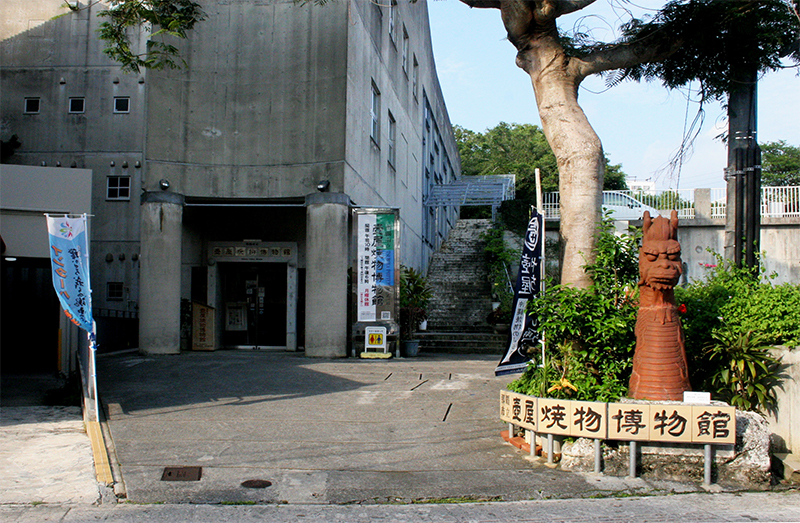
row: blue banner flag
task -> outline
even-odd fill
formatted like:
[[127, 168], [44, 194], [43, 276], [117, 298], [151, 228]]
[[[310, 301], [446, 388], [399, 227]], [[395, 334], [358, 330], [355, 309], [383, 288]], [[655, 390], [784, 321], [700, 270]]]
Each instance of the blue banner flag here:
[[544, 216], [534, 210], [525, 237], [514, 293], [512, 309], [513, 315], [506, 352], [502, 360], [495, 370], [495, 374], [499, 375], [523, 372], [527, 367], [534, 346], [540, 343], [541, 336], [537, 329], [536, 319], [527, 314], [526, 308], [529, 301], [538, 297], [542, 287], [542, 269], [544, 261]]
[[72, 323], [89, 333], [94, 333], [93, 327], [88, 243], [86, 227], [87, 219], [86, 215], [75, 217], [46, 215], [49, 236], [50, 254], [54, 286], [63, 310]]

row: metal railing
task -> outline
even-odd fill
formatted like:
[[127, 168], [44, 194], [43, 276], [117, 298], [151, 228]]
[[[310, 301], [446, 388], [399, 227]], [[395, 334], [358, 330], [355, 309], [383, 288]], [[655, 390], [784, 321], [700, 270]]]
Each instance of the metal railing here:
[[[641, 204], [641, 208], [637, 206], [636, 210], [654, 209], [663, 215], [668, 215], [673, 209], [677, 210], [679, 219], [695, 219], [695, 189], [681, 189], [648, 193], [637, 191], [604, 191], [604, 208], [608, 210], [613, 209], [616, 202], [620, 195], [635, 200], [634, 205]], [[770, 218], [800, 217], [800, 186], [788, 186], [786, 187], [762, 187], [761, 200], [761, 216]], [[710, 218], [726, 218], [726, 196], [727, 192], [725, 188], [712, 188], [710, 192]], [[543, 193], [543, 209], [546, 220], [558, 220], [560, 216], [559, 201], [559, 192]]]

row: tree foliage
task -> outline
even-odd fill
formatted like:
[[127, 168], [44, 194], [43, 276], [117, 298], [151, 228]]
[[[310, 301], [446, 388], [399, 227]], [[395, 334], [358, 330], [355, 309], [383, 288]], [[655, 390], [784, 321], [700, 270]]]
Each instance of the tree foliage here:
[[[188, 31], [206, 16], [199, 4], [190, 0], [110, 0], [109, 9], [98, 14], [107, 20], [102, 22], [99, 30], [100, 38], [106, 42], [105, 54], [120, 64], [124, 71], [138, 73], [142, 68], [160, 70], [165, 68], [176, 69], [183, 62], [178, 49], [169, 42], [169, 37], [185, 39]], [[137, 53], [131, 41], [130, 33], [141, 28], [151, 32], [146, 44], [145, 53]]]
[[[462, 175], [516, 174], [516, 198], [528, 202], [535, 202], [535, 169], [539, 167], [543, 192], [551, 192], [558, 191], [558, 167], [556, 159], [541, 128], [531, 124], [512, 124], [502, 122], [482, 133], [469, 130], [458, 125], [454, 126], [455, 137], [461, 158]], [[606, 159], [604, 190], [626, 190], [625, 174], [620, 164], [612, 164]]]
[[631, 20], [623, 26], [623, 34], [620, 43], [645, 43], [665, 51], [665, 56], [658, 60], [633, 64], [620, 70], [617, 74], [608, 76], [612, 83], [628, 78], [636, 80], [660, 80], [667, 88], [675, 88], [698, 80], [703, 100], [723, 98], [738, 88], [742, 75], [753, 69], [762, 72], [782, 68], [781, 57], [787, 54], [800, 63], [800, 50], [796, 46], [798, 35], [798, 17], [791, 11], [797, 8], [797, 0], [672, 0], [652, 17]]
[[781, 140], [776, 142], [768, 142], [760, 145], [762, 157], [762, 186], [796, 186], [800, 185], [800, 147], [789, 145], [785, 141]]

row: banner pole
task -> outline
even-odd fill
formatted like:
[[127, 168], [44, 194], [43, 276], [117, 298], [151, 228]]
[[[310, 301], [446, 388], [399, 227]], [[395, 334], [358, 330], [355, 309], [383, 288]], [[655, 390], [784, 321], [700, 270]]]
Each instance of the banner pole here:
[[[540, 296], [543, 296], [546, 289], [545, 274], [546, 237], [546, 220], [543, 205], [543, 196], [541, 186], [540, 168], [535, 168], [535, 179], [536, 201], [537, 210], [543, 215], [542, 224], [542, 245], [540, 263]], [[541, 355], [541, 366], [545, 369], [545, 347], [546, 333], [542, 329], [540, 333]]]

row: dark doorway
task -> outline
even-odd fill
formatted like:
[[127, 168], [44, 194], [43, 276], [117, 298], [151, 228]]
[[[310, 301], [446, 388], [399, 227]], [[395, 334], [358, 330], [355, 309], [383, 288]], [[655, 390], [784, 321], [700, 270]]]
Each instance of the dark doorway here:
[[12, 261], [4, 259], [0, 262], [0, 345], [0, 367], [3, 373], [27, 374], [59, 372], [59, 303], [53, 287], [50, 260], [46, 258], [17, 258]]
[[286, 346], [287, 293], [287, 265], [283, 263], [229, 263], [220, 265], [224, 309], [224, 326], [222, 342], [224, 346], [241, 346], [257, 348]]

